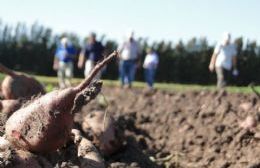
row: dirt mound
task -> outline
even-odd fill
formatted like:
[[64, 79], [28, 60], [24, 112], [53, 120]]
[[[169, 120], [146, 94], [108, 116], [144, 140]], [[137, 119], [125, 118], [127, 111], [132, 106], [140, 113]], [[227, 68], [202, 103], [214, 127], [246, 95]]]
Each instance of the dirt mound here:
[[[133, 90], [122, 90], [118, 88], [104, 88], [103, 92], [106, 97], [105, 100], [101, 95], [98, 99], [87, 106], [88, 111], [99, 110], [104, 109], [106, 99], [109, 103], [108, 112], [110, 115], [114, 116], [118, 124], [125, 132], [125, 140], [123, 148], [115, 154], [106, 158], [107, 167], [115, 168], [134, 167], [132, 168], [143, 167], [153, 167], [206, 168], [210, 167], [229, 168], [247, 167], [252, 168], [260, 167], [260, 148], [259, 138], [260, 128], [257, 124], [260, 119], [260, 102], [255, 95], [239, 94], [221, 92], [201, 91], [185, 92], [181, 93], [175, 92], [157, 91], [153, 93], [148, 93], [142, 90], [137, 89]], [[255, 120], [255, 124], [246, 128], [242, 128], [241, 123], [249, 116]], [[75, 119], [80, 128], [82, 120], [86, 114], [76, 114]]]

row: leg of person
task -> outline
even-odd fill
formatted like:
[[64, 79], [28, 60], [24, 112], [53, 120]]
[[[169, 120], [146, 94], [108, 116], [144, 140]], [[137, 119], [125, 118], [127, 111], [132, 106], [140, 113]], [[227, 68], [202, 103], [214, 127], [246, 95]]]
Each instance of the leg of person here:
[[125, 62], [126, 61], [120, 60], [119, 65], [119, 72], [121, 84], [123, 87], [125, 83]]
[[148, 86], [151, 88], [153, 88], [154, 75], [154, 71], [156, 70], [153, 69], [147, 69], [148, 73]]
[[87, 78], [94, 66], [94, 62], [91, 60], [87, 60], [85, 63], [85, 67], [84, 74], [85, 78]]
[[130, 80], [130, 64], [128, 59], [127, 61], [125, 61], [124, 69], [125, 75], [124, 84], [125, 82], [126, 87], [129, 87], [129, 85], [131, 81]]
[[[96, 75], [93, 80], [93, 81], [100, 80], [103, 72], [103, 69], [101, 69]], [[93, 61], [93, 65], [92, 70], [94, 68], [95, 64]]]
[[134, 82], [136, 70], [136, 65], [135, 61], [130, 61], [129, 64], [129, 83], [130, 87], [131, 87], [133, 80]]
[[150, 87], [150, 78], [149, 69], [145, 68], [144, 70], [145, 80], [148, 87]]
[[[94, 68], [95, 66], [95, 62], [91, 60], [87, 60], [85, 66], [86, 67], [85, 70], [85, 75], [86, 79], [87, 77], [91, 72]], [[100, 70], [92, 80], [91, 83], [93, 83], [95, 81], [100, 79], [101, 77], [101, 72]]]
[[66, 87], [65, 80], [64, 82], [65, 75], [64, 62], [59, 62], [59, 66], [57, 74], [58, 75], [59, 87], [61, 88], [65, 88]]
[[71, 85], [71, 79], [73, 76], [73, 63], [72, 62], [68, 62], [66, 65], [65, 72], [65, 81], [66, 87], [70, 87]]
[[156, 69], [150, 69], [150, 87], [153, 88], [155, 75]]
[[231, 71], [223, 68], [223, 74], [224, 78], [225, 86], [229, 84], [231, 79]]
[[222, 88], [225, 86], [224, 74], [223, 69], [222, 67], [216, 67], [217, 81], [217, 88], [221, 89]]

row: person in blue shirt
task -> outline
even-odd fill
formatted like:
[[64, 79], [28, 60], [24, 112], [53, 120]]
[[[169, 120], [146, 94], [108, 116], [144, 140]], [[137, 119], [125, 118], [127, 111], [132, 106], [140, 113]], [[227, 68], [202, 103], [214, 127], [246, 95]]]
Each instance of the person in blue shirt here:
[[76, 51], [72, 44], [70, 43], [66, 37], [63, 37], [60, 42], [56, 50], [54, 60], [53, 69], [57, 71], [58, 78], [59, 82], [59, 87], [62, 88], [70, 87], [71, 85], [71, 79], [73, 76], [73, 63], [76, 53]]
[[[85, 63], [85, 67], [84, 74], [86, 78], [94, 67], [95, 65], [95, 64], [102, 60], [103, 58], [104, 47], [103, 46], [100, 42], [96, 40], [96, 35], [95, 33], [91, 33], [88, 38], [88, 40], [86, 46], [83, 47], [80, 54], [78, 64], [78, 68], [83, 68]], [[100, 79], [101, 75], [101, 72], [99, 72], [95, 77], [95, 79]]]

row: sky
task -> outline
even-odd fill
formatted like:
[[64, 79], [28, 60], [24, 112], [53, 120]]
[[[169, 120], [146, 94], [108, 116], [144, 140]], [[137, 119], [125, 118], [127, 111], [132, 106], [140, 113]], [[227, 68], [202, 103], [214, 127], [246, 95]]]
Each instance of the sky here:
[[86, 36], [89, 32], [94, 31], [98, 34], [105, 34], [109, 39], [113, 39], [118, 41], [122, 40], [126, 33], [129, 29], [134, 30], [136, 37], [144, 37], [151, 41], [163, 40], [177, 42], [181, 39], [185, 42], [193, 37], [206, 37], [210, 43], [214, 43], [221, 38], [222, 34], [227, 31], [231, 33], [233, 37], [238, 37], [242, 36], [247, 39], [260, 41], [260, 24], [259, 20], [260, 12], [260, 0], [62, 0], [0, 0], [0, 17], [4, 23], [15, 24], [18, 22], [24, 22], [29, 25], [37, 21], [37, 22], [53, 29], [54, 33], [69, 32], [73, 32], [78, 34], [82, 37]]

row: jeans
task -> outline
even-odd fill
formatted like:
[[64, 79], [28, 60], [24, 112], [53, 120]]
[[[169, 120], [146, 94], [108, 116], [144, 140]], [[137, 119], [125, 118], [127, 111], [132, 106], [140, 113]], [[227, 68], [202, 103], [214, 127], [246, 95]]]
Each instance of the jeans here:
[[119, 64], [119, 72], [120, 76], [121, 84], [124, 85], [126, 84], [131, 85], [131, 84], [134, 80], [136, 69], [136, 65], [135, 60], [121, 60]]
[[154, 80], [156, 69], [151, 69], [145, 68], [144, 71], [145, 80], [149, 87], [153, 87], [154, 81]]
[[230, 79], [230, 70], [227, 70], [221, 67], [216, 67], [217, 81], [217, 86], [218, 88], [222, 88], [226, 86], [228, 83]]

